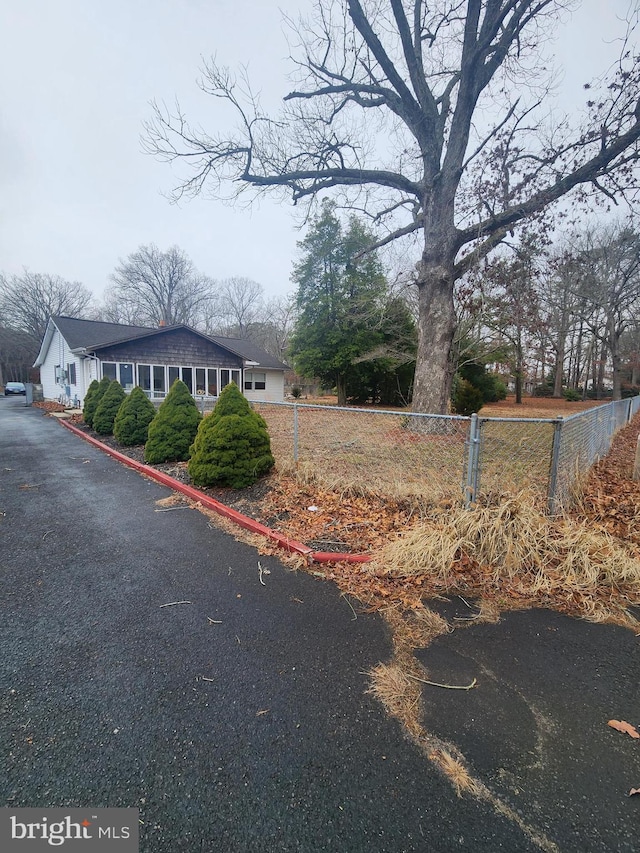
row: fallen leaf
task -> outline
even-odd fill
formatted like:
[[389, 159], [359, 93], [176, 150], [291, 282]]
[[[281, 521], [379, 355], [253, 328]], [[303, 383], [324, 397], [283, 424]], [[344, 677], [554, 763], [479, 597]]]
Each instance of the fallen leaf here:
[[629, 796], [637, 795], [640, 794], [640, 788], [632, 788], [629, 793]]
[[629, 734], [632, 738], [636, 739], [640, 739], [640, 735], [634, 726], [625, 721], [611, 720], [607, 722], [609, 726], [620, 732]]

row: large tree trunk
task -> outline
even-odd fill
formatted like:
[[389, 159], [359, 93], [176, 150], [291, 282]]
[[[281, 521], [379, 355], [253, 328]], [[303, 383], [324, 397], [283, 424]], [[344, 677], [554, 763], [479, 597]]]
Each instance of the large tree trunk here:
[[456, 319], [453, 298], [453, 259], [450, 265], [423, 260], [417, 281], [419, 293], [419, 328], [413, 399], [413, 411], [423, 413], [447, 414], [449, 410], [450, 396], [453, 373], [450, 361], [450, 354], [456, 327]]
[[347, 397], [346, 376], [342, 373], [338, 373], [336, 378], [337, 400], [337, 405], [343, 407], [347, 405]]

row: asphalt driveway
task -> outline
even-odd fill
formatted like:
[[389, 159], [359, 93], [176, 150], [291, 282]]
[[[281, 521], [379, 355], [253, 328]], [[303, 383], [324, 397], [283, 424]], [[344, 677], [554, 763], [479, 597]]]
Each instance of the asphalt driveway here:
[[[380, 617], [358, 613], [358, 619], [333, 585], [288, 569], [211, 525], [201, 513], [190, 509], [163, 510], [156, 502], [171, 492], [125, 467], [17, 399], [0, 399], [0, 761], [0, 796], [4, 806], [129, 807], [140, 808], [140, 849], [143, 853], [314, 851], [435, 851], [531, 851], [540, 849], [517, 825], [483, 802], [459, 797], [367, 692], [366, 670], [390, 656], [390, 640]], [[599, 799], [586, 795], [584, 826], [563, 834], [551, 805], [560, 799], [554, 791], [537, 791], [533, 811], [522, 796], [517, 805], [559, 851], [640, 850], [640, 798], [628, 798], [614, 816], [620, 833], [598, 832]], [[463, 708], [429, 704], [430, 724], [472, 753], [475, 740]], [[495, 742], [486, 734], [479, 755], [469, 755], [500, 793], [500, 748], [515, 735], [507, 723]], [[476, 709], [475, 729], [483, 733], [492, 705]], [[637, 655], [624, 671], [638, 692]], [[631, 634], [624, 655], [637, 653]], [[480, 643], [471, 631], [452, 634]], [[498, 704], [513, 702], [512, 694], [496, 696]], [[434, 701], [454, 703], [451, 693]]]

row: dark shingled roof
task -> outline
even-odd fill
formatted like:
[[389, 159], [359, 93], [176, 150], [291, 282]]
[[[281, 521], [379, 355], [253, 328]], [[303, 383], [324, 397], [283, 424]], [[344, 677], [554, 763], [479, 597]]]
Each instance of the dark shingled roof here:
[[91, 349], [95, 347], [131, 339], [142, 334], [147, 334], [156, 330], [149, 327], [141, 327], [98, 321], [80, 319], [61, 316], [52, 316], [51, 318], [67, 342], [71, 350], [82, 348]]
[[261, 367], [279, 369], [289, 369], [287, 365], [273, 356], [269, 354], [260, 347], [249, 340], [216, 336], [210, 336], [211, 340], [223, 347], [238, 354], [245, 360], [257, 362]]
[[160, 327], [142, 327], [59, 316], [52, 316], [51, 319], [65, 339], [71, 350], [84, 349], [90, 351], [96, 350], [111, 344], [132, 340], [136, 338], [166, 333], [172, 329], [182, 328], [208, 340], [248, 361], [255, 361], [260, 367], [285, 370], [288, 366], [248, 340], [215, 336], [209, 336], [183, 325]]

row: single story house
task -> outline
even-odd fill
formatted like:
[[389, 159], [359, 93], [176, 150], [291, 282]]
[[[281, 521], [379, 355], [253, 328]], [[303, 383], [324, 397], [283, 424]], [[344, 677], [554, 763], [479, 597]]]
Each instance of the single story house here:
[[249, 400], [280, 401], [284, 400], [284, 374], [287, 366], [251, 342], [240, 339], [210, 336], [184, 325], [164, 326], [157, 328], [141, 327], [60, 316], [51, 316], [34, 367], [39, 367], [44, 400], [66, 399], [82, 406], [89, 383], [105, 376], [119, 380], [126, 392], [139, 385], [153, 401], [163, 399], [176, 378], [181, 379], [195, 397], [217, 397], [223, 387], [234, 381]]

